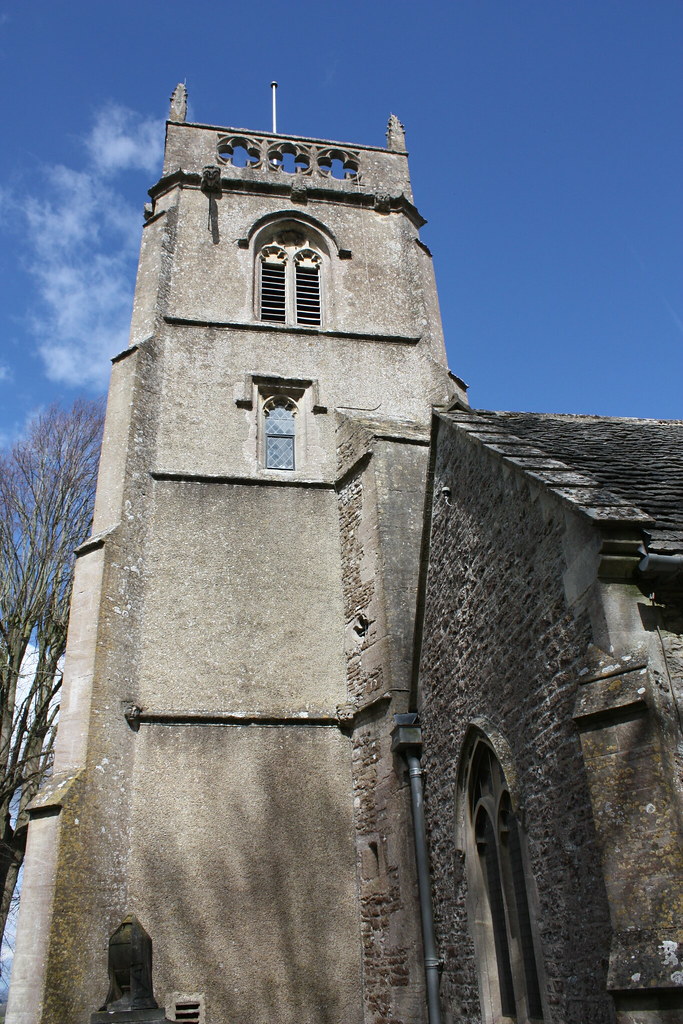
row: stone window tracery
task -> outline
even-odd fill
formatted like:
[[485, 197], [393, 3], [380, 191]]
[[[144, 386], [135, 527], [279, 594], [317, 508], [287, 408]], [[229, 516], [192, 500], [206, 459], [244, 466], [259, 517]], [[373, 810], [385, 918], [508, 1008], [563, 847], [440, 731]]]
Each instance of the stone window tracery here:
[[473, 849], [468, 875], [478, 905], [475, 914], [475, 938], [480, 967], [485, 979], [482, 989], [488, 993], [484, 1007], [486, 1019], [519, 1021], [523, 1024], [544, 1020], [519, 826], [503, 771], [491, 747], [484, 740], [479, 740], [472, 756], [468, 788], [468, 807]]
[[351, 182], [355, 185], [361, 181], [361, 155], [358, 151], [319, 145], [311, 142], [305, 143], [299, 140], [277, 140], [256, 136], [233, 135], [221, 136], [217, 139], [217, 159], [224, 165], [240, 169], [280, 173], [288, 175], [305, 176], [319, 175], [323, 178]]
[[258, 260], [258, 315], [261, 320], [279, 323], [293, 323], [305, 326], [320, 326], [322, 322], [322, 295], [321, 283], [322, 257], [303, 233], [295, 230], [284, 230], [274, 240], [260, 249]]
[[353, 156], [340, 149], [329, 149], [323, 151], [319, 154], [317, 162], [319, 171], [325, 176], [343, 180], [356, 179], [359, 174], [359, 162]]
[[219, 141], [217, 148], [219, 158], [227, 164], [239, 168], [249, 167], [254, 168], [260, 167], [262, 162], [260, 148], [258, 142], [252, 139], [244, 137], [233, 137], [231, 138], [224, 138]]
[[288, 174], [304, 174], [310, 172], [311, 160], [310, 154], [305, 148], [285, 142], [278, 145], [270, 147], [268, 151], [268, 166], [274, 170], [279, 170]]

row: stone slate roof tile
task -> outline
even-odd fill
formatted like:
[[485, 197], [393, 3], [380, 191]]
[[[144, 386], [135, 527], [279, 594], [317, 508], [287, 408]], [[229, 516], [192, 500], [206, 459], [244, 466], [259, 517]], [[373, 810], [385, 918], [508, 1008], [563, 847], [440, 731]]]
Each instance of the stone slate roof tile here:
[[578, 415], [475, 411], [446, 413], [447, 419], [491, 449], [544, 483], [563, 499], [572, 501], [600, 521], [634, 519], [651, 534], [650, 550], [669, 554], [683, 552], [683, 420], [646, 420]]

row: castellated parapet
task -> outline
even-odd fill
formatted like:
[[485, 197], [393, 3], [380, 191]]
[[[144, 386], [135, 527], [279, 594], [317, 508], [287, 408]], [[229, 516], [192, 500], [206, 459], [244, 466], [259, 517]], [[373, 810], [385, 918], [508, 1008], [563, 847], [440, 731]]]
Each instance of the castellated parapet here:
[[[92, 538], [78, 552], [54, 777], [34, 803], [9, 1017], [12, 1024], [83, 1024], [105, 999], [108, 937], [132, 913], [153, 940], [155, 996], [169, 1018], [292, 1024], [424, 1019], [423, 974], [405, 782], [389, 751], [391, 716], [407, 709], [431, 409], [466, 402], [462, 383], [447, 373], [430, 253], [420, 240], [399, 121], [393, 119], [389, 150], [168, 121], [163, 176], [149, 192], [129, 347], [114, 359]], [[174, 95], [174, 116], [184, 115], [184, 94]]]

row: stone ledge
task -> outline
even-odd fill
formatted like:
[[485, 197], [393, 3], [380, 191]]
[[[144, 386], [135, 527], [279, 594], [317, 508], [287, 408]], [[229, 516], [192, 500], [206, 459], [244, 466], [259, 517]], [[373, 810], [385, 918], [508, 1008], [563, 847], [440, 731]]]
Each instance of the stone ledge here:
[[341, 331], [254, 321], [240, 322], [203, 320], [169, 315], [165, 315], [163, 321], [172, 326], [196, 327], [232, 330], [239, 330], [299, 335], [357, 341], [369, 341], [416, 345], [421, 341], [421, 336], [409, 336], [374, 333], [364, 333]]
[[257, 477], [233, 475], [224, 476], [216, 475], [195, 474], [183, 472], [163, 471], [150, 471], [150, 475], [155, 481], [166, 482], [182, 482], [206, 484], [260, 486], [283, 486], [316, 489], [334, 490], [336, 484], [332, 481], [328, 481], [298, 478], [291, 478]]
[[647, 709], [646, 697], [647, 693], [647, 669], [635, 667], [629, 671], [584, 683], [578, 694], [573, 715], [574, 720], [580, 727], [588, 720], [599, 718], [619, 718], [625, 714], [643, 712]]
[[30, 818], [52, 814], [58, 814], [62, 809], [67, 801], [71, 791], [84, 772], [80, 769], [75, 772], [57, 773], [44, 782], [38, 793], [27, 807]]
[[683, 1001], [683, 944], [679, 936], [666, 934], [666, 929], [649, 930], [643, 929], [614, 932], [611, 946], [608, 976], [608, 987], [610, 991], [631, 992], [643, 991], [651, 994], [653, 990], [678, 991]]

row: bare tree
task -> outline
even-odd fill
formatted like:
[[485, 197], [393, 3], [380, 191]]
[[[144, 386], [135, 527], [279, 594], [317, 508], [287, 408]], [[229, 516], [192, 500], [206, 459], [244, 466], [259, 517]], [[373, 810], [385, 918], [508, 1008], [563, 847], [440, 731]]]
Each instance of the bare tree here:
[[103, 419], [101, 402], [77, 401], [69, 413], [55, 406], [32, 422], [26, 438], [0, 456], [0, 937], [4, 932], [25, 851], [28, 820], [27, 808], [51, 764], [62, 677], [61, 662], [65, 647], [75, 547], [88, 536], [92, 515]]

